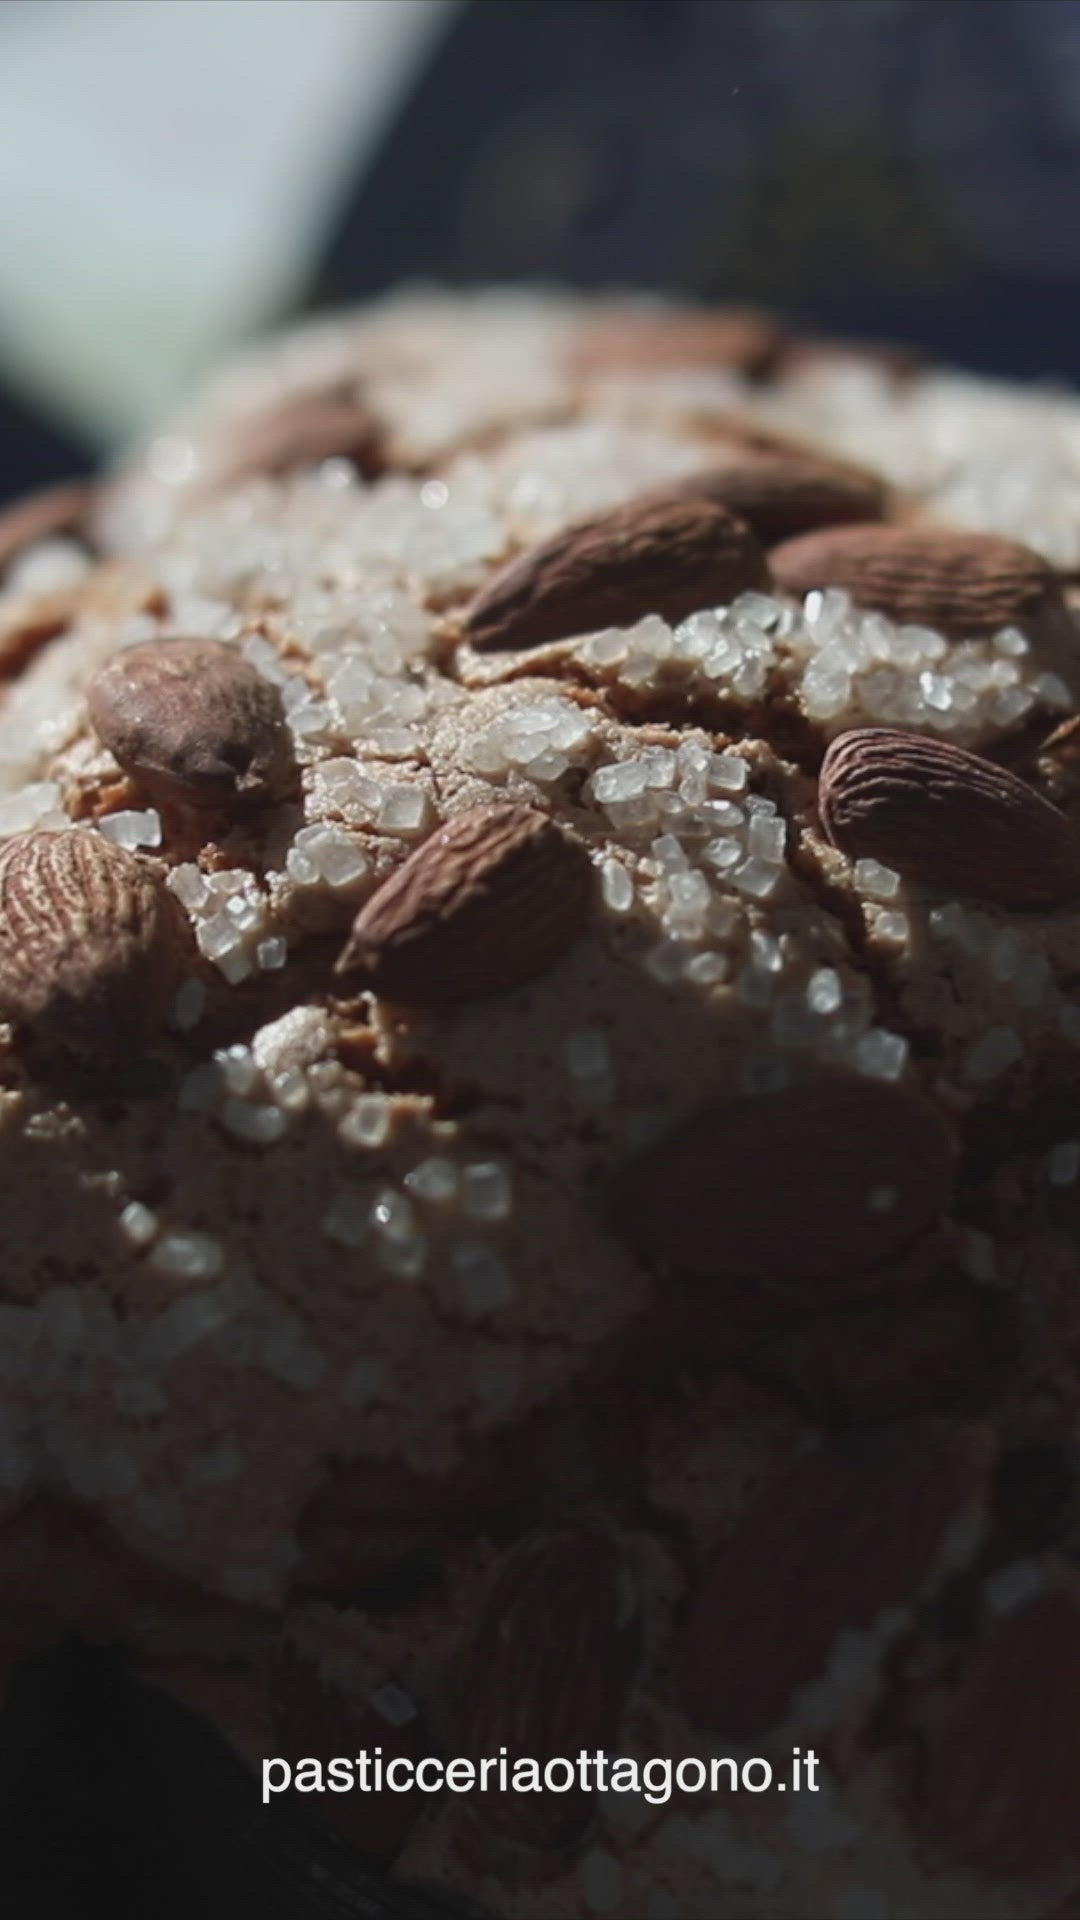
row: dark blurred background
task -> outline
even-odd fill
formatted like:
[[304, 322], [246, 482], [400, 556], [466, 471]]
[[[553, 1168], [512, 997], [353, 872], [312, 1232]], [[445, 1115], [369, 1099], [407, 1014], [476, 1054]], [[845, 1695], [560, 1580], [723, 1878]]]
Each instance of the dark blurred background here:
[[0, 491], [6, 495], [83, 465], [142, 426], [235, 342], [301, 309], [366, 295], [403, 278], [556, 278], [584, 284], [636, 284], [770, 301], [814, 327], [911, 340], [948, 360], [1025, 377], [1074, 378], [1080, 370], [1080, 13], [1076, 0], [44, 0], [0, 0]]

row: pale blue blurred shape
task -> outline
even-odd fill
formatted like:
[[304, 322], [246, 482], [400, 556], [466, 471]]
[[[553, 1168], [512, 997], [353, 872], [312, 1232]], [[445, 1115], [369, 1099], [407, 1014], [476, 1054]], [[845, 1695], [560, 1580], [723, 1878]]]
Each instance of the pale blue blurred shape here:
[[10, 383], [101, 444], [141, 429], [204, 365], [299, 293], [320, 252], [345, 188], [373, 149], [456, 0], [67, 0], [0, 7], [0, 365]]

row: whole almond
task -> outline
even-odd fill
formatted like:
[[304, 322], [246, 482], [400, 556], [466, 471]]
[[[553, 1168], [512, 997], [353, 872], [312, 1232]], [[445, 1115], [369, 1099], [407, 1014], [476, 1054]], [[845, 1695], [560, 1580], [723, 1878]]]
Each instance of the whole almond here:
[[[511, 1765], [518, 1757], [539, 1761], [613, 1747], [640, 1654], [640, 1623], [634, 1586], [620, 1547], [600, 1526], [581, 1525], [525, 1539], [504, 1560], [455, 1671], [450, 1736], [452, 1749], [478, 1763], [505, 1748]], [[588, 1821], [592, 1799], [583, 1790], [499, 1793], [490, 1789], [474, 1799], [483, 1821], [508, 1838], [540, 1847], [559, 1847], [574, 1841]]]
[[882, 728], [865, 728], [842, 733], [830, 746], [821, 769], [819, 792], [821, 819], [830, 841], [851, 860], [874, 859], [930, 891], [985, 900], [1016, 910], [1051, 908], [1080, 894], [1080, 839], [1066, 816], [1011, 771], [955, 745], [929, 736]]
[[1068, 1866], [1080, 1867], [1080, 1718], [1075, 1709], [1080, 1680], [1080, 1599], [1071, 1580], [1056, 1591], [1052, 1586], [1013, 1610], [987, 1620], [982, 1640], [961, 1670], [957, 1683], [944, 1697], [927, 1705], [922, 1735], [922, 1756], [915, 1789], [920, 1826], [939, 1851], [997, 1879], [1049, 1878]]
[[678, 484], [636, 498], [619, 508], [577, 522], [505, 565], [474, 599], [464, 613], [464, 635], [476, 649], [484, 651], [525, 648], [570, 638], [609, 626], [628, 626], [652, 612], [674, 622], [702, 608], [732, 601], [742, 590], [767, 584], [762, 551], [747, 525], [719, 504]]
[[486, 995], [518, 984], [551, 967], [584, 926], [592, 893], [592, 867], [584, 847], [537, 810], [509, 802], [471, 809], [452, 818], [399, 867], [361, 909], [336, 970], [359, 973], [369, 988], [390, 998], [420, 1004], [446, 1004]]
[[365, 476], [373, 479], [381, 470], [381, 426], [367, 405], [347, 383], [335, 388], [311, 390], [236, 420], [219, 458], [197, 491], [206, 492], [260, 475], [277, 475], [316, 466], [333, 457], [352, 460]]
[[729, 456], [720, 455], [705, 469], [680, 484], [687, 497], [707, 497], [746, 521], [761, 542], [767, 546], [809, 529], [835, 524], [879, 520], [884, 510], [885, 489], [876, 475], [853, 465], [807, 454], [733, 450]]
[[814, 589], [834, 587], [847, 590], [859, 606], [879, 611], [899, 622], [929, 626], [954, 639], [990, 633], [1008, 624], [1028, 625], [1062, 606], [1061, 592], [1051, 567], [1028, 547], [995, 535], [886, 525], [828, 527], [785, 542], [770, 551], [769, 562], [777, 586], [798, 597]]
[[[404, 1691], [392, 1683], [384, 1691], [345, 1684], [307, 1648], [285, 1634], [271, 1661], [268, 1692], [276, 1751], [294, 1767], [304, 1758], [316, 1758], [323, 1768], [336, 1756], [351, 1757], [381, 1748], [384, 1767], [397, 1758], [415, 1763], [434, 1750], [419, 1711]], [[378, 1791], [297, 1795], [298, 1808], [309, 1806], [352, 1847], [383, 1860], [394, 1857], [425, 1806], [425, 1797], [416, 1786], [406, 1792], [385, 1789]]]
[[784, 1719], [799, 1691], [824, 1677], [839, 1636], [869, 1630], [886, 1612], [909, 1602], [947, 1563], [950, 1531], [982, 1510], [988, 1474], [989, 1444], [983, 1430], [914, 1422], [902, 1427], [834, 1437], [809, 1451], [759, 1495], [708, 1565], [690, 1602], [678, 1645], [681, 1697], [690, 1720], [736, 1740], [760, 1735]]
[[30, 1030], [43, 1045], [101, 1062], [135, 1061], [166, 1022], [192, 952], [187, 920], [157, 870], [91, 830], [31, 832], [9, 842], [0, 852], [0, 1015]]
[[732, 1317], [757, 1322], [919, 1285], [924, 1279], [919, 1263], [898, 1258], [936, 1223], [950, 1198], [954, 1157], [951, 1135], [934, 1106], [906, 1088], [823, 1073], [810, 1083], [755, 1098], [741, 1098], [710, 1109], [631, 1163], [616, 1183], [611, 1223], [639, 1253], [720, 1295]]
[[710, 309], [600, 311], [577, 331], [568, 350], [571, 370], [585, 376], [610, 373], [658, 371], [681, 368], [704, 368], [741, 372], [752, 377], [766, 373], [777, 358], [784, 337], [778, 321], [758, 310], [731, 305]]
[[94, 488], [90, 482], [72, 481], [38, 491], [6, 504], [0, 511], [0, 574], [26, 548], [41, 540], [82, 535], [89, 519], [94, 497]]
[[101, 742], [152, 799], [228, 813], [281, 798], [293, 790], [297, 775], [280, 692], [230, 644], [212, 640], [176, 638], [135, 645], [112, 656], [94, 675], [87, 692], [90, 717]]

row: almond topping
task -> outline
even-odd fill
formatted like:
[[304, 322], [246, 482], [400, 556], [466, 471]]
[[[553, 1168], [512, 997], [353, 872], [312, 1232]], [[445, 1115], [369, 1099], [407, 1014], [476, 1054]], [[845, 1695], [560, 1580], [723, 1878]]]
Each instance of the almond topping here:
[[31, 1031], [43, 1045], [101, 1062], [135, 1061], [166, 1022], [192, 950], [185, 916], [156, 869], [93, 831], [79, 828], [68, 831], [41, 831], [14, 838], [0, 852], [0, 1014]]
[[464, 636], [479, 651], [494, 651], [538, 646], [613, 626], [630, 626], [651, 612], [675, 623], [699, 609], [731, 602], [742, 590], [764, 586], [768, 578], [760, 548], [748, 525], [715, 501], [682, 483], [638, 497], [612, 511], [579, 521], [508, 563], [477, 595], [464, 614]]
[[1051, 908], [1080, 894], [1080, 841], [1067, 817], [1011, 771], [949, 742], [889, 728], [852, 729], [832, 742], [822, 766], [819, 790], [820, 813], [828, 837], [850, 860], [873, 859], [933, 892], [983, 899], [1015, 910]]
[[399, 867], [361, 909], [337, 968], [340, 973], [359, 972], [365, 985], [389, 998], [420, 1004], [447, 1004], [493, 993], [519, 984], [551, 967], [584, 926], [592, 893], [592, 867], [584, 846], [536, 810], [512, 802], [475, 808], [453, 817]]
[[297, 775], [280, 692], [230, 644], [212, 640], [178, 638], [135, 645], [116, 654], [97, 671], [88, 690], [89, 711], [96, 733], [117, 761], [155, 800], [229, 812], [280, 799], [294, 789]]
[[777, 585], [794, 596], [829, 587], [846, 589], [860, 606], [882, 612], [899, 622], [928, 626], [953, 639], [991, 633], [1009, 624], [1027, 625], [1062, 606], [1060, 589], [1050, 566], [1028, 547], [995, 535], [889, 525], [832, 526], [787, 541], [770, 551], [769, 562]]

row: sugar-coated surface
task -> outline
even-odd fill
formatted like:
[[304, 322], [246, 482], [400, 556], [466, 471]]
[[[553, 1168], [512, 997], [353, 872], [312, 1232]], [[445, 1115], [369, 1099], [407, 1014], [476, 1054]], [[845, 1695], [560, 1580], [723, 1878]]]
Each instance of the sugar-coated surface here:
[[[109, 1098], [37, 1078], [6, 1029], [0, 1065], [0, 1153], [21, 1213], [9, 1230], [0, 1303], [0, 1489], [12, 1520], [39, 1487], [93, 1507], [144, 1562], [242, 1607], [281, 1609], [318, 1560], [308, 1518], [345, 1460], [427, 1490], [411, 1525], [425, 1549], [456, 1530], [445, 1591], [399, 1619], [311, 1606], [305, 1629], [337, 1674], [389, 1708], [431, 1694], [498, 1554], [459, 1488], [539, 1423], [569, 1421], [580, 1454], [601, 1446], [594, 1382], [650, 1327], [658, 1354], [675, 1340], [668, 1277], [634, 1257], [595, 1203], [610, 1176], [707, 1107], [779, 1093], [825, 1073], [924, 1094], [959, 1132], [968, 1154], [936, 1257], [979, 1308], [1013, 1290], [1033, 1307], [1055, 1360], [994, 1409], [1002, 1446], [1062, 1446], [1075, 1427], [1077, 1119], [1058, 1110], [1080, 1064], [1080, 911], [1016, 915], [963, 898], [925, 897], [876, 859], [849, 863], [822, 837], [815, 776], [826, 742], [853, 725], [905, 726], [1007, 759], [1078, 708], [1075, 637], [1007, 626], [963, 642], [891, 620], [830, 587], [796, 603], [762, 589], [670, 624], [656, 614], [523, 653], [478, 654], [460, 642], [460, 611], [503, 560], [574, 521], [701, 468], [738, 418], [865, 463], [890, 482], [894, 517], [1001, 532], [1027, 542], [1067, 575], [1080, 568], [1080, 403], [934, 371], [900, 380], [870, 360], [793, 361], [765, 383], [702, 367], [574, 372], [581, 306], [564, 296], [398, 297], [363, 315], [317, 324], [251, 358], [151, 442], [104, 497], [96, 567], [66, 541], [24, 554], [0, 588], [0, 649], [62, 601], [65, 609], [0, 703], [0, 840], [39, 827], [101, 833], [141, 858], [161, 861], [194, 936], [154, 1084]], [[831, 1657], [782, 1730], [837, 1754], [822, 1800], [633, 1810], [610, 1799], [573, 1857], [540, 1862], [487, 1853], [440, 1807], [414, 1829], [396, 1871], [533, 1920], [595, 1915], [849, 1920], [1038, 1920], [1060, 1890], [1055, 1879], [1005, 1890], [911, 1844], [887, 1753], [846, 1786], [842, 1769], [880, 1699], [885, 1649], [926, 1628], [925, 1599], [975, 1554], [978, 1528], [965, 1508], [927, 1581]], [[366, 996], [331, 971], [352, 917], [388, 874], [455, 812], [505, 797], [539, 808], [582, 839], [597, 871], [590, 924], [556, 967], [510, 992], [427, 1016]], [[709, 1323], [715, 1380], [630, 1379], [644, 1459], [627, 1528], [650, 1616], [650, 1661], [628, 1709], [621, 1752], [727, 1752], [673, 1704], [671, 1636], [695, 1568], [774, 1476], [818, 1437], [814, 1410], [782, 1387], [782, 1366]], [[227, 642], [280, 690], [303, 787], [297, 801], [203, 832], [149, 803], [93, 737], [84, 700], [92, 670], [118, 648], [177, 633]], [[246, 417], [308, 389], [360, 395], [380, 426], [385, 472], [366, 480], [347, 459], [229, 481]], [[994, 1574], [987, 1605], [1021, 1604], [1042, 1579], [1038, 1555]], [[897, 1194], [877, 1183], [862, 1204], [887, 1221]], [[782, 1210], [787, 1166], [768, 1170]]]

